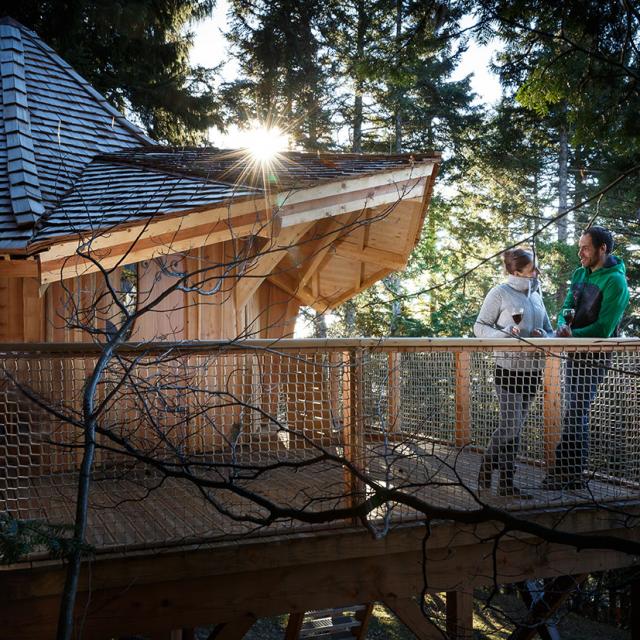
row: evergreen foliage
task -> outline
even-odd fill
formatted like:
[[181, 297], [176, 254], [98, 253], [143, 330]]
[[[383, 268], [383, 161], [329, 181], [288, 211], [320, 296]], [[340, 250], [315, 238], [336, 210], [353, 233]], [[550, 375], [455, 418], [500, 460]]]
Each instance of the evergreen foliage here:
[[120, 110], [133, 113], [154, 139], [171, 144], [184, 144], [202, 141], [208, 127], [221, 123], [217, 97], [214, 87], [214, 70], [190, 66], [188, 57], [192, 36], [186, 29], [195, 21], [209, 15], [215, 4], [215, 0], [77, 0], [68, 2], [25, 0], [12, 6], [11, 16], [33, 30]]
[[[9, 513], [2, 513], [0, 517], [0, 563], [7, 564], [17, 562], [33, 551], [45, 551], [55, 558], [63, 558], [68, 556], [73, 546], [72, 537], [73, 525], [53, 525], [35, 520], [21, 520], [13, 518]], [[82, 550], [83, 554], [89, 553], [92, 549], [88, 546]]]

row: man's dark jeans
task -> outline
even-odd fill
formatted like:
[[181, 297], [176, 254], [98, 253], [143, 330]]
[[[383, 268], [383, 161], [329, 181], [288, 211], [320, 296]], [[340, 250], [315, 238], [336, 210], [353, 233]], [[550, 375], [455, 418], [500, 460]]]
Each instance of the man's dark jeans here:
[[610, 365], [610, 355], [603, 353], [578, 353], [568, 357], [566, 365], [566, 392], [567, 406], [563, 421], [563, 429], [561, 439], [556, 449], [556, 460], [553, 475], [559, 479], [578, 482], [588, 462], [590, 436], [589, 431], [589, 415], [591, 405]]

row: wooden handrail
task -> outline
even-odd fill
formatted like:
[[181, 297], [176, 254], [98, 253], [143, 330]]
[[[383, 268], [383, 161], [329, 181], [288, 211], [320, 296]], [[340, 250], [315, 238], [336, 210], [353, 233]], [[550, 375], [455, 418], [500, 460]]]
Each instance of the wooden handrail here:
[[[498, 350], [521, 351], [586, 351], [596, 348], [603, 351], [620, 350], [640, 350], [640, 338], [595, 338], [591, 339], [573, 338], [539, 338], [522, 340], [506, 339], [448, 338], [346, 338], [342, 339], [283, 339], [279, 340], [263, 339], [216, 341], [151, 342], [147, 343], [124, 343], [117, 348], [118, 353], [161, 353], [173, 351], [182, 353], [201, 352], [222, 349], [226, 351], [255, 349], [279, 351], [293, 349], [298, 350], [343, 351], [356, 348], [385, 351], [477, 351]], [[52, 353], [73, 355], [99, 353], [102, 349], [100, 345], [85, 343], [0, 343], [0, 357], [4, 354], [19, 353], [23, 354]]]

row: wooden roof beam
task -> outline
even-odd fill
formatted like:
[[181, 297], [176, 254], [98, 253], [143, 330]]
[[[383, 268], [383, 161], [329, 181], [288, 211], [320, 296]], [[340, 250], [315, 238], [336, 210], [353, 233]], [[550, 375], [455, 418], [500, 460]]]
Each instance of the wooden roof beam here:
[[288, 294], [298, 299], [304, 304], [317, 310], [321, 309], [326, 311], [327, 303], [319, 304], [319, 301], [307, 287], [299, 287], [297, 282], [290, 276], [283, 273], [273, 274], [268, 276], [267, 280]]
[[349, 215], [346, 220], [341, 220], [333, 219], [319, 225], [317, 234], [319, 238], [312, 250], [310, 259], [307, 260], [299, 278], [299, 287], [304, 288], [320, 267], [329, 251], [332, 250], [333, 244], [340, 237], [341, 233], [347, 236], [360, 216], [360, 212]]
[[403, 269], [406, 265], [407, 260], [407, 256], [384, 250], [372, 247], [365, 246], [361, 249], [352, 243], [346, 238], [335, 245], [335, 254], [342, 257], [357, 260], [364, 262], [375, 263], [379, 265], [395, 271]]
[[383, 278], [391, 272], [388, 268], [378, 271], [368, 278], [360, 282], [359, 287], [352, 288], [345, 292], [336, 299], [330, 301], [330, 303], [323, 309], [326, 310], [335, 308], [352, 297], [354, 296], [362, 290], [367, 288]]
[[307, 231], [314, 225], [313, 221], [293, 227], [283, 228], [270, 244], [265, 245], [257, 257], [254, 264], [238, 279], [235, 289], [236, 308], [239, 310], [243, 308], [265, 279], [272, 273], [283, 258], [287, 255], [287, 251], [298, 243]]

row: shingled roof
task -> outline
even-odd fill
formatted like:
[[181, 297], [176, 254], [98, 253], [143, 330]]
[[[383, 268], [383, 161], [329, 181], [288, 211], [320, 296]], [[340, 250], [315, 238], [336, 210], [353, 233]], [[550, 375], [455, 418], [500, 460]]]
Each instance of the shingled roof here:
[[389, 155], [379, 154], [319, 153], [295, 151], [280, 152], [268, 166], [266, 176], [260, 168], [252, 167], [252, 162], [245, 151], [222, 150], [214, 148], [176, 148], [157, 146], [112, 153], [101, 159], [183, 175], [260, 188], [264, 187], [265, 177], [270, 187], [282, 190], [297, 189], [332, 181], [408, 167], [417, 162], [434, 160], [434, 153]]
[[61, 195], [69, 189], [85, 167], [96, 154], [126, 149], [153, 142], [128, 121], [33, 32], [10, 18], [1, 18], [0, 25], [1, 116], [0, 121], [0, 249], [23, 248], [31, 239], [34, 229], [44, 214], [55, 207]]

